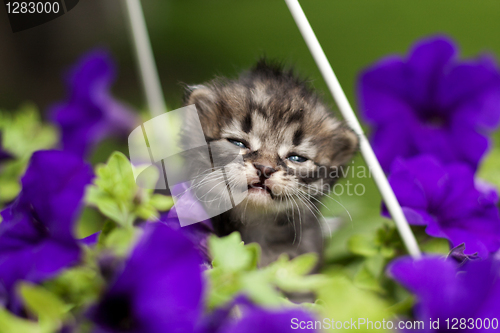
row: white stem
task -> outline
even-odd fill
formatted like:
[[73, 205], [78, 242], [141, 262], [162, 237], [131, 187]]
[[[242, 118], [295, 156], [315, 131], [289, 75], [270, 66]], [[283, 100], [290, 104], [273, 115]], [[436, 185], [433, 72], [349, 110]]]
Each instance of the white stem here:
[[160, 115], [167, 111], [159, 77], [154, 58], [142, 8], [139, 0], [125, 0], [126, 7], [134, 46], [138, 65], [142, 81], [144, 91], [147, 101], [148, 107], [153, 117]]
[[292, 15], [310, 51], [318, 66], [327, 85], [337, 104], [339, 109], [347, 123], [355, 132], [359, 136], [360, 144], [360, 149], [366, 163], [370, 169], [384, 201], [391, 215], [394, 220], [405, 245], [408, 251], [412, 256], [417, 258], [421, 256], [421, 253], [415, 238], [393, 191], [377, 159], [369, 142], [366, 137], [358, 120], [337, 78], [334, 73], [332, 68], [300, 5], [297, 0], [285, 0]]

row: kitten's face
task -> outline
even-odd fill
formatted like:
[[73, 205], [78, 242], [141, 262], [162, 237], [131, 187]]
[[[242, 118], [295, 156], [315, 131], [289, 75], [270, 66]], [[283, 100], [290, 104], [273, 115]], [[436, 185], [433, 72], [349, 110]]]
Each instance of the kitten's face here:
[[[235, 82], [218, 86], [200, 86], [192, 92], [188, 100], [188, 104], [196, 104], [205, 136], [208, 143], [239, 150], [242, 161], [230, 163], [225, 167], [230, 188], [232, 179], [245, 179], [248, 192], [246, 199], [241, 203], [246, 209], [284, 210], [300, 206], [310, 205], [330, 187], [341, 173], [337, 169], [351, 159], [357, 147], [357, 136], [341, 122], [332, 117], [329, 110], [312, 95], [306, 95], [300, 86], [273, 85], [265, 81], [248, 84]], [[223, 150], [212, 150], [212, 154], [224, 154]], [[188, 130], [185, 135], [188, 140]]]
[[306, 110], [290, 110], [280, 119], [273, 121], [266, 115], [256, 109], [249, 109], [243, 118], [237, 117], [231, 122], [222, 126], [216, 140], [225, 140], [238, 147], [243, 159], [243, 164], [237, 163], [228, 166], [229, 174], [240, 173], [246, 176], [248, 188], [248, 204], [255, 206], [268, 206], [272, 208], [284, 209], [295, 204], [303, 204], [312, 195], [317, 196], [326, 190], [325, 186], [333, 183], [335, 177], [334, 168], [338, 166], [332, 158], [331, 151], [324, 151], [323, 147], [333, 144], [331, 134], [339, 129], [340, 123], [330, 118], [325, 119], [312, 126], [303, 118], [310, 116]]

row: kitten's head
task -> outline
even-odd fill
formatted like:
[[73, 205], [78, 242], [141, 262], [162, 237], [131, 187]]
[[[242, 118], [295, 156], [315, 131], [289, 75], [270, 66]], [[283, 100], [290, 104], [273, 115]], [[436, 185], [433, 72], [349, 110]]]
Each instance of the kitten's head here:
[[[358, 148], [358, 139], [354, 132], [341, 121], [335, 118], [330, 110], [308, 86], [305, 82], [297, 78], [291, 70], [285, 70], [280, 66], [268, 64], [261, 60], [253, 69], [236, 80], [217, 79], [205, 84], [189, 88], [185, 101], [187, 105], [192, 104], [196, 105], [206, 141], [212, 144], [224, 144], [238, 148], [244, 162], [232, 163], [226, 166], [227, 179], [232, 180], [244, 174], [248, 188], [245, 206], [249, 207], [281, 210], [306, 203], [312, 197], [322, 196], [341, 174], [339, 168], [350, 160]], [[190, 141], [189, 122], [183, 135], [183, 141]], [[221, 154], [222, 149], [218, 149], [211, 154]], [[196, 166], [197, 170], [211, 166]]]

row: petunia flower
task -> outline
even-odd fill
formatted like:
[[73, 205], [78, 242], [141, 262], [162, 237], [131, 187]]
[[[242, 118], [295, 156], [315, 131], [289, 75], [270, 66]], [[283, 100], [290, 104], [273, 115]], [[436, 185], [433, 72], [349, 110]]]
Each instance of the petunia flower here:
[[299, 308], [285, 309], [277, 309], [273, 310], [265, 309], [255, 306], [247, 306], [242, 309], [243, 315], [241, 319], [227, 322], [216, 332], [221, 333], [251, 333], [255, 332], [264, 333], [271, 333], [278, 332], [282, 333], [306, 330], [309, 332], [314, 332], [318, 331], [314, 327], [315, 320], [312, 316]]
[[97, 50], [84, 55], [72, 69], [68, 78], [69, 95], [67, 100], [53, 107], [51, 114], [52, 120], [60, 126], [62, 134], [62, 144], [64, 150], [70, 151], [82, 156], [87, 156], [100, 141], [108, 137], [120, 135], [126, 137], [136, 125], [138, 119], [129, 108], [114, 99], [109, 92], [110, 87], [115, 77], [115, 67], [109, 54], [102, 50]]
[[417, 42], [406, 59], [398, 56], [391, 56], [383, 59], [363, 72], [358, 82], [358, 92], [360, 103], [360, 109], [364, 118], [372, 127], [373, 131], [371, 140], [376, 154], [384, 169], [388, 170], [397, 156], [406, 158], [425, 153], [432, 154], [444, 162], [463, 162], [476, 169], [488, 146], [487, 134], [498, 126], [500, 118], [500, 74], [492, 59], [484, 56], [476, 60], [462, 61], [457, 60], [457, 49], [452, 40], [445, 37], [434, 37]]
[[116, 278], [90, 315], [97, 326], [96, 332], [135, 332], [139, 333], [160, 332], [192, 332], [202, 309], [202, 295], [201, 258], [189, 239], [179, 232], [161, 223], [148, 223], [143, 228], [144, 233], [124, 266], [123, 270]]
[[500, 218], [497, 206], [498, 198], [497, 192], [488, 187], [475, 184], [473, 171], [465, 164], [452, 164], [445, 166], [432, 156], [426, 155], [405, 160], [396, 160], [391, 169], [389, 181], [397, 197], [410, 224], [426, 226], [426, 233], [434, 237], [448, 238], [453, 248], [464, 242], [469, 255], [477, 252], [480, 257], [485, 258], [489, 253], [497, 251], [500, 247]]
[[80, 209], [85, 186], [90, 183], [93, 176], [91, 168], [79, 157], [69, 153], [60, 151], [38, 151], [33, 154], [25, 174], [22, 180], [22, 190], [16, 200], [2, 211], [1, 215], [3, 220], [0, 224], [0, 301], [12, 310], [17, 311], [19, 307], [19, 303], [14, 294], [14, 288], [17, 281], [24, 280], [36, 283], [54, 276], [62, 269], [78, 262], [80, 258], [80, 248], [76, 240], [73, 236], [73, 229]]
[[[119, 272], [115, 272], [113, 281], [96, 306], [90, 311], [89, 316], [96, 325], [94, 333], [116, 333], [120, 332], [141, 333], [181, 332], [212, 333], [220, 332], [229, 333], [243, 332], [241, 327], [246, 327], [254, 332], [285, 332], [289, 330], [293, 318], [313, 321], [312, 316], [301, 310], [295, 309], [291, 310], [277, 309], [272, 311], [262, 309], [239, 297], [225, 308], [217, 309], [209, 314], [202, 313], [203, 307], [204, 285], [202, 277], [203, 265], [202, 257], [187, 234], [180, 229], [171, 228], [164, 223], [147, 222], [143, 227], [143, 234]], [[229, 316], [234, 305], [241, 305], [243, 316], [240, 321]]]
[[[307, 330], [309, 332], [318, 332], [314, 327], [315, 320], [313, 316], [297, 306], [292, 308], [287, 308], [265, 309], [256, 305], [245, 295], [238, 295], [235, 299], [225, 306], [214, 310], [213, 312], [203, 317], [195, 333], [236, 333], [257, 332], [261, 333], [287, 332], [291, 332]], [[240, 314], [240, 319], [230, 315], [236, 312]]]
[[[188, 237], [199, 251], [206, 264], [211, 262], [211, 260], [208, 249], [208, 237], [214, 233], [214, 230], [211, 222], [204, 208], [199, 201], [195, 199], [185, 183], [177, 184], [175, 190], [178, 193], [183, 191], [182, 200], [177, 200], [173, 208], [160, 215], [159, 221], [174, 229], [178, 229]], [[182, 210], [190, 212], [190, 216], [184, 216], [185, 219], [190, 219], [194, 223], [183, 226], [182, 227], [178, 217], [177, 209], [180, 204]]]
[[[416, 295], [417, 301], [414, 309], [415, 318], [424, 322], [424, 332], [449, 332], [455, 322], [455, 329], [470, 332], [483, 332], [484, 324], [480, 326], [476, 319], [480, 318], [482, 324], [487, 317], [491, 326], [491, 320], [500, 318], [500, 264], [498, 259], [490, 258], [483, 261], [469, 261], [459, 269], [459, 264], [452, 260], [448, 260], [435, 256], [426, 256], [420, 259], [413, 259], [409, 257], [400, 257], [388, 265], [388, 274], [410, 291]], [[434, 329], [428, 324], [431, 319], [434, 323]], [[465, 323], [467, 330], [459, 324]]]
[[203, 259], [206, 263], [210, 263], [211, 259], [209, 255], [208, 246], [208, 237], [214, 233], [214, 231], [210, 220], [205, 220], [198, 223], [193, 224], [181, 227], [179, 220], [176, 215], [175, 206], [171, 210], [165, 213], [161, 214], [159, 220], [163, 223], [174, 229], [180, 230], [193, 244], [198, 250]]

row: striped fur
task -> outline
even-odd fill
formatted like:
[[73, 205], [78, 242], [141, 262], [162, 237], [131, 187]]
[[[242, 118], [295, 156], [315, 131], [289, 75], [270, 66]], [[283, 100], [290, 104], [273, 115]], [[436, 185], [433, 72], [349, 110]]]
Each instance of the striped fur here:
[[[319, 199], [340, 176], [339, 168], [351, 160], [358, 147], [358, 138], [345, 123], [334, 117], [332, 112], [307, 83], [296, 76], [292, 70], [261, 60], [252, 69], [233, 80], [218, 78], [203, 85], [188, 87], [185, 99], [185, 105], [195, 104], [207, 142], [241, 142], [244, 146], [240, 152], [243, 157], [244, 164], [229, 166], [229, 172], [247, 175], [249, 190], [255, 184], [262, 187], [250, 192], [248, 198], [234, 209], [213, 219], [218, 235], [224, 235], [239, 230], [245, 242], [258, 242], [263, 250], [262, 265], [266, 265], [285, 251], [292, 257], [307, 252], [322, 253], [322, 237], [317, 215]], [[290, 155], [308, 159], [303, 162], [290, 161]], [[189, 123], [182, 140], [190, 140]], [[267, 169], [271, 174], [265, 175]]]

